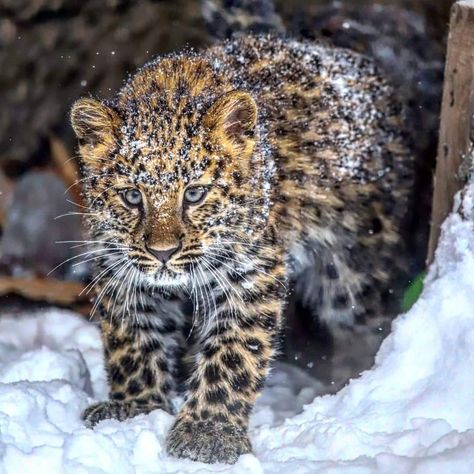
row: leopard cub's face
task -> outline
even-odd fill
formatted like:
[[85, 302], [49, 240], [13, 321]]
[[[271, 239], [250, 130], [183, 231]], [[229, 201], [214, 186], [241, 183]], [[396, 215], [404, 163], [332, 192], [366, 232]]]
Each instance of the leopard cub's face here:
[[[128, 269], [130, 276], [139, 273], [152, 285], [163, 286], [185, 285], [212, 272], [217, 261], [227, 256], [225, 246], [242, 236], [248, 225], [247, 207], [241, 205], [243, 197], [248, 192], [249, 160], [254, 147], [253, 130], [256, 120], [256, 108], [253, 99], [245, 92], [232, 91], [220, 96], [204, 111], [177, 103], [174, 108], [148, 100], [123, 109], [109, 107], [93, 99], [81, 99], [74, 106], [72, 112], [72, 124], [81, 142], [80, 151], [84, 173], [85, 194], [90, 208], [88, 222], [94, 237], [108, 243], [107, 264]], [[122, 270], [122, 276], [127, 275], [127, 270]]]

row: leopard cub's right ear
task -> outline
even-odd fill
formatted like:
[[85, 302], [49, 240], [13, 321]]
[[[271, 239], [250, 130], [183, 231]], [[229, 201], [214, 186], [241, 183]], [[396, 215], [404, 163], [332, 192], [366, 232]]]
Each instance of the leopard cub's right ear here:
[[106, 145], [112, 142], [121, 124], [121, 120], [115, 111], [103, 104], [99, 101], [91, 98], [84, 98], [76, 101], [73, 105], [70, 113], [72, 126], [77, 136], [82, 143], [94, 146], [99, 144]]

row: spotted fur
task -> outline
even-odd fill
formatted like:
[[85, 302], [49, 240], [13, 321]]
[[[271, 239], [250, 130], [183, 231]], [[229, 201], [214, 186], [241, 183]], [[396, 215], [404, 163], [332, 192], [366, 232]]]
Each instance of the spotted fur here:
[[[404, 136], [401, 110], [390, 88], [368, 59], [346, 50], [266, 36], [250, 36], [216, 45], [200, 54], [189, 52], [156, 59], [133, 76], [111, 103], [82, 98], [72, 108], [72, 123], [80, 142], [89, 224], [96, 254], [97, 275], [91, 286], [97, 290], [111, 399], [88, 408], [83, 417], [89, 427], [106, 418], [124, 419], [159, 407], [172, 412], [171, 396], [184, 389], [185, 401], [168, 436], [168, 453], [205, 462], [235, 462], [239, 455], [252, 450], [247, 434], [248, 418], [274, 355], [289, 287], [293, 287], [321, 319], [345, 324], [390, 314], [397, 291], [396, 279], [405, 266], [402, 233], [412, 179], [410, 154]], [[185, 202], [185, 190], [198, 185], [208, 192], [196, 205]], [[134, 208], [124, 201], [125, 190], [139, 189], [143, 202]], [[165, 266], [155, 255], [173, 250]]]

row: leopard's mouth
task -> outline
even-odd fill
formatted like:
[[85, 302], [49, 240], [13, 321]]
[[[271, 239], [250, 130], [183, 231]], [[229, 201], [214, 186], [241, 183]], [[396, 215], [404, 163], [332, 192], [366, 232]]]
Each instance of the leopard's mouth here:
[[152, 265], [147, 262], [135, 262], [134, 264], [141, 274], [144, 281], [149, 285], [155, 287], [160, 287], [185, 286], [189, 281], [189, 273], [183, 270], [182, 268], [176, 269], [168, 263], [160, 266]]
[[188, 283], [189, 277], [187, 273], [183, 272], [178, 272], [167, 266], [163, 266], [155, 272], [153, 276], [154, 284], [157, 286], [182, 286]]

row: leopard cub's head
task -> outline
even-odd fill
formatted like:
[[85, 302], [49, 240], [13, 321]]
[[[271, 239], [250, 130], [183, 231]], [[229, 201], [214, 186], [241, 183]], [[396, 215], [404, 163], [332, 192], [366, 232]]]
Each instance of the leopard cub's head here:
[[[82, 163], [84, 192], [89, 207], [87, 219], [94, 237], [110, 247], [106, 259], [111, 273], [125, 267], [140, 274], [149, 282], [156, 285], [183, 285], [202, 274], [212, 272], [217, 261], [229, 255], [227, 245], [248, 237], [253, 207], [251, 203], [261, 194], [253, 175], [258, 172], [253, 163], [256, 139], [257, 107], [250, 94], [221, 85], [220, 89], [215, 87], [215, 73], [202, 61], [179, 58], [164, 60], [139, 72], [124, 88], [112, 104], [89, 98], [77, 100], [71, 111], [72, 124], [80, 143], [80, 158]], [[128, 270], [122, 270], [123, 278]]]

